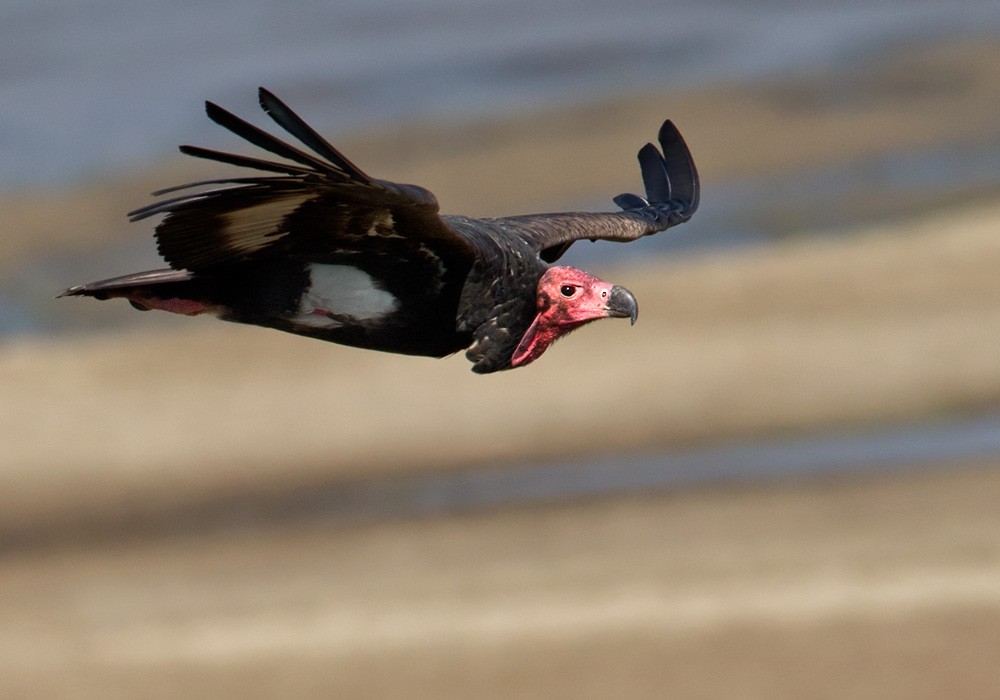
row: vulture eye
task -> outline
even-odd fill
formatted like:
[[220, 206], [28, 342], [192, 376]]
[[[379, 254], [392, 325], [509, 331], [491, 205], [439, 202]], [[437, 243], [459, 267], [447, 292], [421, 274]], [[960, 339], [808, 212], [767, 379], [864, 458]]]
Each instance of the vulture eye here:
[[576, 293], [577, 287], [567, 284], [560, 287], [560, 293], [565, 297], [572, 297]]

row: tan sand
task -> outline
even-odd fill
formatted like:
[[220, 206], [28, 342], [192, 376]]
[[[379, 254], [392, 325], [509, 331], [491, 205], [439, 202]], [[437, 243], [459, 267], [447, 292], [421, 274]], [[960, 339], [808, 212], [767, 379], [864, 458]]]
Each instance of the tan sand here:
[[[0, 578], [0, 696], [88, 698], [387, 697], [984, 698], [1000, 688], [1000, 524], [998, 464], [937, 465], [926, 473], [700, 490], [342, 529], [268, 522], [234, 523], [232, 530], [169, 535], [111, 525], [159, 513], [175, 526], [190, 504], [371, 474], [633, 450], [905, 419], [996, 405], [1000, 392], [1000, 204], [994, 201], [929, 214], [828, 239], [806, 239], [738, 254], [706, 254], [594, 272], [634, 289], [642, 311], [636, 327], [608, 321], [581, 331], [528, 369], [493, 377], [474, 377], [461, 357], [439, 361], [373, 354], [203, 319], [168, 319], [152, 332], [137, 313], [136, 331], [56, 340], [24, 338], [0, 347], [0, 534], [86, 531], [89, 523], [104, 522], [103, 538], [19, 548], [4, 540]], [[996, 133], [1000, 77], [995, 41], [908, 52], [855, 82], [830, 76], [631, 100], [474, 125], [424, 126], [393, 139], [372, 135], [348, 140], [347, 150], [374, 173], [431, 186], [450, 210], [484, 214], [562, 208], [638, 185], [633, 153], [666, 114], [676, 117], [694, 146], [706, 181], [941, 142], [962, 143]], [[3, 270], [35, 254], [143, 235], [123, 224], [122, 212], [145, 201], [144, 191], [208, 173], [174, 162], [166, 171], [104, 181], [71, 193], [5, 195], [0, 203], [5, 238]]]
[[0, 693], [7, 697], [84, 698], [650, 698], [987, 698], [1000, 688], [996, 651], [1000, 646], [1000, 463], [927, 474], [894, 475], [762, 488], [729, 488], [407, 522], [338, 531], [327, 525], [135, 540], [78, 549], [6, 555], [0, 573]]
[[714, 439], [902, 419], [995, 403], [1000, 395], [1000, 235], [1000, 210], [997, 206], [894, 225], [834, 240], [806, 240], [735, 256], [713, 255], [658, 262], [645, 269], [624, 269], [605, 275], [634, 289], [642, 314], [637, 326], [607, 321], [581, 331], [526, 369], [485, 377], [472, 375], [464, 358], [408, 358], [361, 351], [207, 319], [182, 319], [159, 332], [107, 335], [74, 341], [19, 341], [0, 350], [0, 384], [7, 388], [0, 425], [6, 486], [0, 493], [0, 520], [19, 525], [115, 510], [148, 511], [235, 490], [259, 491], [350, 475], [606, 452], [611, 454]]
[[[583, 330], [526, 370], [486, 378], [471, 376], [463, 359], [432, 360], [375, 355], [257, 329], [167, 317], [150, 333], [148, 319], [121, 305], [120, 313], [134, 315], [136, 332], [62, 340], [19, 340], [1, 348], [0, 463], [9, 482], [0, 493], [0, 521], [23, 524], [120, 509], [155, 509], [231, 490], [258, 490], [380, 470], [440, 468], [486, 462], [641, 449], [741, 435], [899, 419], [996, 402], [998, 392], [1000, 209], [991, 204], [963, 210], [955, 208], [835, 239], [792, 243], [742, 254], [651, 261], [644, 269], [594, 270], [636, 292], [642, 313], [637, 327], [608, 322]], [[568, 207], [596, 192], [614, 193], [638, 180], [632, 153], [667, 112], [685, 126], [707, 183], [755, 168], [764, 172], [934, 142], [965, 143], [996, 131], [1000, 78], [994, 43], [984, 41], [905, 51], [861, 77], [836, 74], [608, 103], [487, 123], [416, 127], [406, 134], [354, 139], [350, 150], [375, 173], [430, 185], [444, 202], [465, 202], [472, 214]], [[4, 203], [6, 263], [45, 248], [66, 249], [124, 235], [122, 212], [144, 200], [141, 190], [191, 177], [195, 163], [178, 161], [167, 171], [100, 183], [63, 196], [21, 194]], [[850, 108], [830, 109], [833, 89], [848, 92]], [[60, 310], [97, 302], [46, 299]], [[126, 271], [109, 262], [108, 275]]]

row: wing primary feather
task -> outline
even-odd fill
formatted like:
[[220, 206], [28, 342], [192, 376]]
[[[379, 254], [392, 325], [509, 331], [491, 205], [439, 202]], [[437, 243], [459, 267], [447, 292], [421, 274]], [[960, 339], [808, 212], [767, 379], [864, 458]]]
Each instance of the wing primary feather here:
[[638, 152], [638, 158], [647, 199], [652, 202], [665, 202], [671, 200], [671, 183], [663, 157], [653, 144], [648, 143]]
[[[158, 201], [127, 213], [129, 220], [134, 222], [157, 214], [174, 210], [178, 204], [219, 197], [227, 193], [238, 192], [244, 195], [252, 191], [261, 192], [274, 192], [274, 180], [287, 182], [286, 178], [257, 178], [242, 186], [236, 187], [230, 187], [186, 194]], [[181, 186], [172, 189], [181, 189], [186, 186]], [[192, 183], [193, 186], [200, 183]]]
[[180, 196], [158, 201], [131, 211], [127, 213], [128, 221], [135, 222], [153, 216], [160, 213], [171, 211], [175, 204], [186, 201], [191, 201], [202, 198], [206, 195], [202, 194], [187, 194]]
[[205, 193], [187, 194], [163, 200], [158, 201], [135, 210], [128, 212], [127, 217], [130, 222], [135, 222], [162, 213], [172, 211], [177, 204], [187, 202], [203, 199], [211, 195], [211, 193], [207, 192]]
[[264, 171], [281, 173], [289, 175], [300, 175], [315, 174], [314, 170], [282, 163], [278, 163], [257, 158], [189, 145], [183, 145], [178, 148], [184, 155], [210, 160], [240, 167], [247, 167]]
[[686, 143], [678, 130], [671, 120], [666, 120], [661, 127], [658, 136], [659, 142], [663, 151], [665, 168], [673, 189], [674, 197], [689, 204], [690, 213], [694, 213], [698, 207], [700, 196], [700, 187], [698, 174], [692, 156]]
[[203, 180], [173, 186], [157, 190], [151, 193], [154, 196], [160, 196], [187, 189], [211, 185], [251, 185], [275, 182], [286, 182], [287, 178], [283, 176], [264, 177], [262, 176], [250, 176], [248, 177], [239, 177]]
[[310, 148], [347, 173], [351, 178], [369, 185], [374, 184], [371, 178], [342, 154], [292, 110], [286, 104], [265, 88], [260, 87], [258, 91], [260, 104], [263, 110], [280, 126]]
[[638, 208], [649, 206], [649, 202], [641, 197], [632, 193], [623, 193], [613, 198], [614, 203], [624, 210]]
[[282, 141], [271, 134], [251, 124], [212, 102], [206, 101], [205, 105], [206, 113], [212, 121], [229, 130], [253, 144], [263, 149], [280, 156], [299, 163], [326, 175], [343, 176], [333, 165], [300, 150]]

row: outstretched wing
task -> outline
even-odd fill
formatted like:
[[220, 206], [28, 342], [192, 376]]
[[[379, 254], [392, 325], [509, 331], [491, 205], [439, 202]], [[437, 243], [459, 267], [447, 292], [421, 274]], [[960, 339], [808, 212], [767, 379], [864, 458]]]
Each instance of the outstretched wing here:
[[637, 153], [646, 192], [645, 198], [629, 193], [619, 195], [613, 200], [624, 211], [604, 213], [562, 213], [509, 217], [501, 220], [510, 231], [524, 238], [548, 263], [557, 260], [573, 242], [583, 239], [628, 242], [688, 221], [699, 206], [699, 178], [693, 159], [683, 138], [671, 120], [666, 120], [659, 131], [658, 138], [663, 153], [649, 142]]
[[260, 106], [275, 122], [312, 151], [307, 152], [289, 144], [212, 103], [206, 102], [206, 113], [213, 121], [261, 148], [291, 162], [277, 162], [186, 145], [179, 148], [185, 154], [272, 174], [195, 182], [158, 191], [154, 195], [176, 194], [128, 214], [133, 221], [160, 214], [167, 214], [156, 228], [157, 249], [172, 268], [200, 272], [241, 263], [285, 256], [311, 256], [366, 249], [378, 250], [380, 239], [408, 239], [415, 246], [428, 246], [444, 259], [472, 258], [471, 244], [441, 219], [435, 197], [424, 188], [373, 179], [353, 164], [268, 90], [259, 88]]

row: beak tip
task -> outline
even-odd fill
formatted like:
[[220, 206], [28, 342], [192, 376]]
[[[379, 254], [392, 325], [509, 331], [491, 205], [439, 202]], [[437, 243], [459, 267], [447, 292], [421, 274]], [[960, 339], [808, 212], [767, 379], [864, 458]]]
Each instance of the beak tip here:
[[633, 294], [628, 290], [622, 287], [616, 285], [612, 287], [608, 307], [616, 315], [629, 318], [631, 326], [635, 324], [638, 314], [638, 309], [637, 302]]

